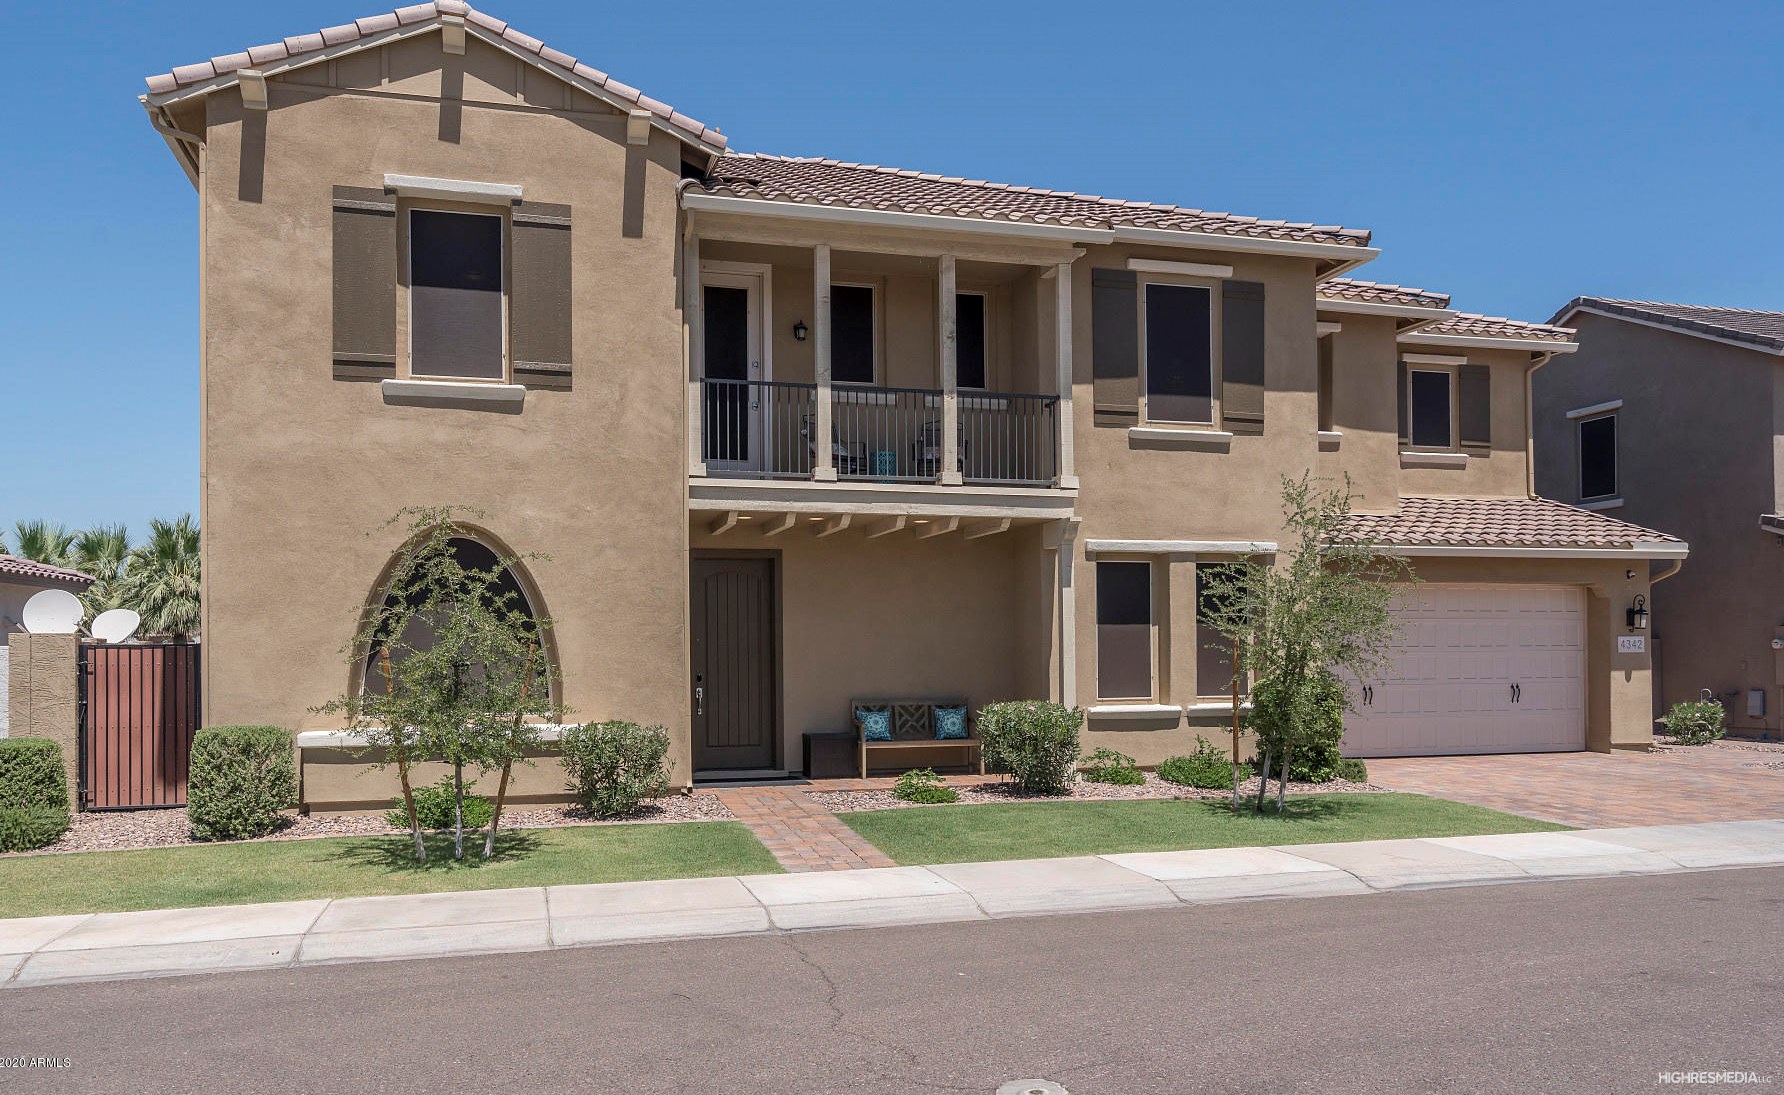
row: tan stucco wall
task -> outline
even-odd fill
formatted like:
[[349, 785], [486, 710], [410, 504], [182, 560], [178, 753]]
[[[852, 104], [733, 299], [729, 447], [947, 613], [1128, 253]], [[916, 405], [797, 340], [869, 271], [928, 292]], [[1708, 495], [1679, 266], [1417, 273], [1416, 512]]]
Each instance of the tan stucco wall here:
[[78, 804], [78, 664], [79, 638], [74, 635], [20, 633], [13, 634], [9, 644], [7, 701], [9, 705], [8, 735], [12, 737], [40, 737], [56, 741], [61, 749], [71, 803]]
[[[1784, 726], [1784, 666], [1769, 645], [1784, 627], [1784, 539], [1760, 530], [1759, 515], [1779, 512], [1773, 448], [1784, 434], [1784, 370], [1778, 358], [1746, 349], [1590, 314], [1577, 315], [1579, 352], [1547, 364], [1535, 374], [1537, 481], [1540, 494], [1569, 503], [1578, 501], [1577, 433], [1565, 412], [1618, 399], [1618, 486], [1625, 504], [1605, 514], [1679, 536], [1688, 542], [1692, 553], [1679, 573], [1655, 586], [1650, 602], [1660, 709], [1698, 696], [1706, 687], [1726, 702], [1732, 727], [1754, 729]], [[1746, 718], [1747, 689], [1767, 690], [1766, 719]]]
[[[337, 723], [305, 712], [349, 687], [342, 650], [376, 578], [401, 538], [383, 523], [403, 505], [461, 504], [486, 510], [484, 525], [514, 551], [551, 556], [530, 569], [556, 627], [564, 699], [578, 720], [620, 717], [668, 726], [686, 773], [684, 396], [676, 290], [678, 144], [657, 132], [646, 149], [625, 144], [623, 118], [475, 42], [464, 59], [445, 56], [431, 37], [389, 57], [374, 52], [335, 67], [334, 81], [374, 88], [373, 93], [329, 93], [272, 83], [272, 110], [244, 118], [233, 90], [210, 96], [207, 169], [203, 189], [204, 312], [205, 721], [324, 729]], [[335, 381], [331, 373], [331, 186], [379, 186], [384, 172], [522, 184], [527, 200], [569, 204], [573, 221], [574, 388], [567, 392], [528, 392], [521, 414], [386, 405], [377, 384]], [[463, 103], [395, 97], [438, 90], [441, 63], [465, 86]], [[326, 64], [306, 71], [305, 80], [328, 81]]]
[[1334, 313], [1330, 318], [1341, 322], [1342, 329], [1329, 337], [1332, 359], [1332, 424], [1340, 436], [1337, 449], [1318, 453], [1317, 474], [1337, 482], [1349, 475], [1359, 511], [1389, 512], [1396, 508], [1400, 492], [1400, 480], [1396, 380], [1397, 373], [1396, 324], [1393, 318]]
[[1400, 494], [1408, 496], [1525, 496], [1528, 491], [1526, 445], [1525, 376], [1532, 360], [1528, 351], [1461, 349], [1407, 344], [1400, 348], [1405, 352], [1463, 356], [1469, 364], [1488, 365], [1491, 369], [1491, 446], [1488, 450], [1472, 449], [1465, 468], [1404, 468], [1400, 477]]
[[[302, 802], [312, 812], [337, 812], [387, 809], [400, 794], [400, 779], [395, 767], [378, 768], [374, 762], [377, 755], [358, 750], [327, 748], [300, 749]], [[531, 756], [532, 764], [514, 766], [506, 800], [509, 806], [571, 801], [566, 776], [554, 745], [549, 745]], [[419, 789], [451, 776], [451, 766], [430, 762], [411, 768], [411, 786]], [[475, 781], [474, 793], [493, 799], [500, 781], [500, 771], [482, 774], [466, 772], [466, 779]], [[686, 772], [676, 772], [676, 783], [684, 783]]]

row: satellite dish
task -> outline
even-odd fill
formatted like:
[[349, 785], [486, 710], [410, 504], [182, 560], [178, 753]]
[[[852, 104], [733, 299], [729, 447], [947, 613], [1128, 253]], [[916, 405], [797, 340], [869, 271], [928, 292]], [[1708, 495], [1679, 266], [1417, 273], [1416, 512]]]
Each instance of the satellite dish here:
[[22, 620], [27, 631], [36, 634], [71, 634], [77, 632], [86, 609], [75, 595], [63, 589], [46, 589], [35, 594], [26, 603], [23, 609]]
[[93, 637], [107, 643], [122, 643], [131, 638], [141, 625], [141, 616], [133, 610], [120, 608], [101, 612], [92, 622], [89, 629]]

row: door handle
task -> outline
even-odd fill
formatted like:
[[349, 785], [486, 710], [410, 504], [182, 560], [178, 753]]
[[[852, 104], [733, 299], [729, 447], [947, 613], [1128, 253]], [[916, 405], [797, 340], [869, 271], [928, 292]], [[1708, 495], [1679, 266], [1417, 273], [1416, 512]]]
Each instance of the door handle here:
[[1511, 702], [1516, 703], [1521, 702], [1521, 686], [1516, 683], [1511, 683], [1509, 687], [1511, 695]]
[[703, 686], [696, 686], [694, 692], [696, 703], [696, 716], [703, 716], [703, 710], [704, 690]]

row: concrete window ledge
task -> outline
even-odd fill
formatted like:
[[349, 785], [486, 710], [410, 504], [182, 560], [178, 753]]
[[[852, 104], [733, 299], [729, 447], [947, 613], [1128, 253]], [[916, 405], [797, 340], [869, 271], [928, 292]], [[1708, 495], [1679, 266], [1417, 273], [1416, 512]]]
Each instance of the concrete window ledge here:
[[[1217, 701], [1200, 701], [1185, 706], [1185, 713], [1190, 716], [1214, 715], [1219, 714], [1230, 714], [1234, 708], [1230, 701]], [[1252, 710], [1252, 704], [1248, 701], [1242, 701], [1240, 705], [1241, 712], [1246, 712]]]
[[1417, 452], [1401, 451], [1400, 456], [1400, 465], [1403, 469], [1418, 468], [1460, 469], [1467, 467], [1470, 458], [1467, 453], [1455, 452]]
[[1613, 497], [1579, 502], [1578, 508], [1590, 511], [1599, 511], [1620, 508], [1625, 505], [1625, 500], [1620, 497]]
[[1135, 703], [1116, 703], [1090, 706], [1087, 710], [1088, 717], [1095, 721], [1155, 721], [1166, 719], [1174, 721], [1182, 715], [1182, 708], [1169, 704]]
[[446, 407], [458, 407], [516, 413], [522, 409], [527, 389], [522, 385], [433, 380], [399, 379], [386, 379], [380, 382], [382, 396], [386, 404]]
[[1334, 430], [1320, 430], [1317, 435], [1319, 451], [1336, 451], [1341, 447], [1342, 432]]
[[1222, 452], [1229, 452], [1234, 435], [1230, 432], [1210, 429], [1158, 427], [1132, 427], [1127, 430], [1130, 447], [1139, 448], [1174, 449]]

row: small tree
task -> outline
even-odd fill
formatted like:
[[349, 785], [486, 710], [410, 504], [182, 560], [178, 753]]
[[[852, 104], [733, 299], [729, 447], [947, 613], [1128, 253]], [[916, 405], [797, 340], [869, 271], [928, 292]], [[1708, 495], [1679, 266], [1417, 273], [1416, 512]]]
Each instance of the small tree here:
[[465, 769], [502, 772], [482, 856], [491, 857], [512, 768], [540, 743], [538, 727], [529, 718], [560, 718], [563, 711], [552, 704], [541, 643], [550, 622], [531, 618], [503, 579], [517, 558], [502, 559], [488, 569], [463, 564], [453, 546], [462, 520], [476, 513], [459, 507], [405, 508], [390, 523], [408, 522], [409, 541], [394, 565], [382, 599], [367, 612], [347, 652], [356, 666], [370, 655], [378, 674], [358, 694], [344, 696], [317, 710], [343, 713], [376, 753], [375, 764], [396, 766], [418, 860], [426, 861], [426, 848], [416, 810], [410, 770], [420, 760], [437, 760], [452, 766], [454, 795], [454, 859], [463, 859]]
[[1342, 488], [1326, 488], [1306, 473], [1299, 479], [1282, 478], [1283, 544], [1274, 559], [1251, 557], [1208, 573], [1202, 615], [1236, 654], [1235, 671], [1251, 675], [1253, 708], [1248, 721], [1257, 737], [1262, 765], [1256, 809], [1261, 807], [1273, 763], [1279, 767], [1277, 810], [1282, 811], [1290, 760], [1297, 748], [1311, 743], [1328, 722], [1333, 701], [1347, 705], [1341, 677], [1368, 679], [1380, 672], [1398, 627], [1391, 610], [1397, 586], [1416, 580], [1403, 558], [1383, 555], [1376, 543], [1348, 528], [1352, 498], [1348, 479]]

